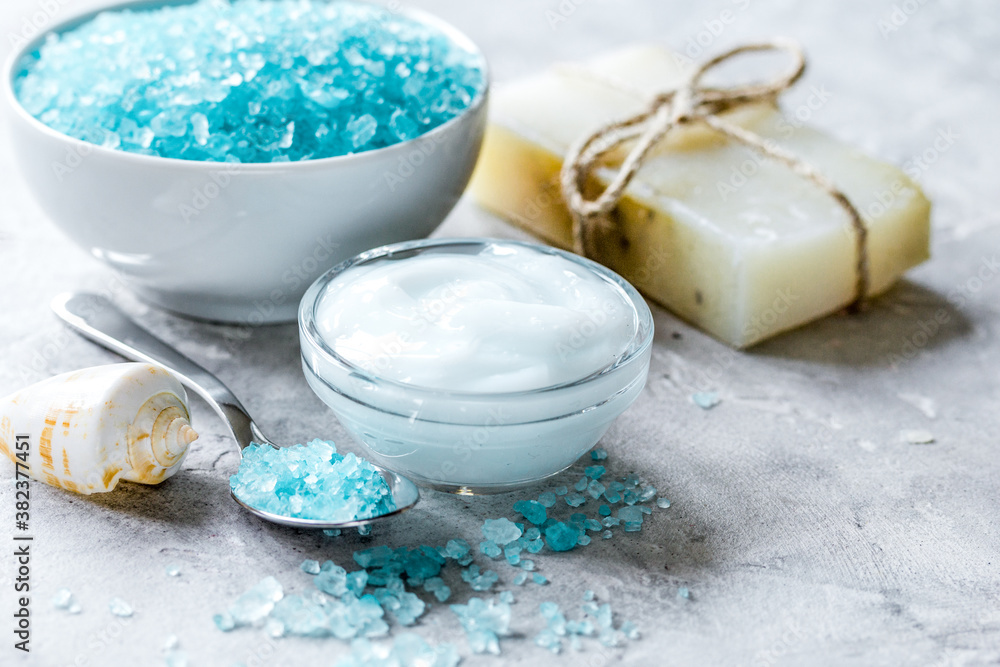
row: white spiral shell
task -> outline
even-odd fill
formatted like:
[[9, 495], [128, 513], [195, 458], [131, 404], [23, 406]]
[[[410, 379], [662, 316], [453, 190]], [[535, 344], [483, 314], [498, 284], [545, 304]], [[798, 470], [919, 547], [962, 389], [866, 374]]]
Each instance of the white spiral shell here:
[[[158, 484], [176, 472], [190, 445], [198, 436], [191, 426], [184, 388], [173, 375], [159, 367], [141, 363], [122, 363], [84, 369], [46, 379], [0, 400], [0, 451], [13, 461], [18, 459], [27, 464], [29, 476], [52, 485], [83, 494], [112, 491], [121, 479], [146, 484]], [[28, 447], [17, 448], [18, 436], [27, 436]], [[15, 456], [27, 450], [26, 460]]]

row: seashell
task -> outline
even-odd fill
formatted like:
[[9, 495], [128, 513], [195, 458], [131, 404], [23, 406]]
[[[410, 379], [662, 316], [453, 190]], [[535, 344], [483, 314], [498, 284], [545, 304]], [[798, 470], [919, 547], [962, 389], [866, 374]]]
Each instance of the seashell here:
[[[199, 436], [191, 427], [185, 389], [174, 376], [160, 367], [143, 363], [120, 363], [89, 368], [52, 377], [0, 399], [0, 451], [10, 459], [27, 465], [27, 473], [33, 478], [67, 490], [87, 494], [112, 491], [120, 480], [156, 485], [177, 472], [190, 444]], [[27, 435], [28, 447], [17, 445], [25, 441]]]

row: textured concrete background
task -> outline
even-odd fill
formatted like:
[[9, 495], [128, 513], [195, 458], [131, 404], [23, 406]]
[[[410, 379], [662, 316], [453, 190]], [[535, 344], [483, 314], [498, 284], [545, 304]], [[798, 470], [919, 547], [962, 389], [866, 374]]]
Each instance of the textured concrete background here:
[[[1000, 397], [1000, 280], [994, 259], [1000, 252], [1000, 127], [1000, 10], [992, 0], [941, 2], [919, 0], [727, 1], [562, 2], [565, 21], [552, 22], [558, 0], [493, 3], [426, 0], [416, 3], [457, 24], [484, 47], [499, 81], [636, 40], [659, 40], [682, 49], [700, 32], [710, 51], [778, 33], [805, 42], [812, 61], [807, 79], [783, 100], [792, 111], [807, 103], [811, 87], [826, 87], [830, 100], [810, 112], [811, 121], [885, 159], [912, 166], [935, 204], [933, 259], [859, 317], [834, 316], [744, 353], [735, 353], [656, 308], [657, 342], [647, 390], [604, 439], [615, 475], [636, 470], [666, 491], [674, 507], [654, 514], [644, 532], [538, 561], [553, 584], [519, 592], [514, 630], [533, 635], [537, 602], [547, 598], [575, 607], [585, 587], [642, 627], [645, 638], [622, 649], [550, 656], [522, 637], [502, 641], [503, 659], [472, 657], [464, 664], [609, 664], [620, 660], [636, 665], [975, 665], [1000, 663], [1000, 538], [998, 532]], [[291, 590], [309, 583], [296, 568], [304, 557], [350, 562], [350, 552], [364, 545], [438, 543], [457, 535], [474, 541], [483, 518], [507, 512], [513, 497], [463, 499], [427, 493], [420, 507], [363, 539], [353, 535], [335, 541], [263, 524], [230, 502], [226, 486], [238, 456], [215, 415], [195, 400], [194, 420], [203, 435], [178, 476], [158, 489], [128, 485], [110, 496], [86, 499], [36, 484], [33, 491], [34, 650], [27, 661], [11, 648], [13, 559], [7, 554], [13, 519], [12, 466], [0, 467], [0, 660], [1, 665], [156, 665], [165, 636], [176, 632], [194, 665], [229, 665], [261, 652], [266, 666], [329, 665], [346, 649], [339, 641], [269, 640], [259, 630], [220, 634], [209, 617], [264, 574], [276, 575]], [[44, 305], [57, 291], [78, 287], [112, 291], [123, 308], [227, 380], [273, 437], [291, 442], [322, 434], [350, 446], [344, 432], [302, 381], [293, 326], [251, 331], [192, 323], [146, 307], [119, 289], [111, 274], [66, 241], [41, 213], [19, 179], [3, 128], [0, 136], [0, 395], [44, 376], [115, 359], [59, 327]], [[98, 4], [79, 0], [4, 0], [0, 9], [0, 50], [48, 5], [61, 16]], [[439, 233], [516, 236], [514, 231], [463, 201]], [[468, 654], [455, 616], [436, 605], [416, 629], [427, 638], [453, 641]], [[53, 610], [47, 600], [60, 586], [70, 586], [85, 609], [78, 617]], [[105, 609], [112, 595], [125, 597], [138, 611], [129, 622], [117, 622]], [[690, 404], [690, 392], [717, 389], [724, 401], [708, 413]], [[920, 428], [934, 433], [933, 445], [904, 444], [899, 431]], [[931, 334], [923, 333], [942, 309], [949, 321]], [[933, 147], [941, 132], [958, 135], [943, 151]], [[675, 598], [680, 585], [691, 587], [691, 602]], [[163, 574], [171, 562], [183, 568], [179, 579]], [[708, 29], [724, 18], [732, 20], [714, 37]]]

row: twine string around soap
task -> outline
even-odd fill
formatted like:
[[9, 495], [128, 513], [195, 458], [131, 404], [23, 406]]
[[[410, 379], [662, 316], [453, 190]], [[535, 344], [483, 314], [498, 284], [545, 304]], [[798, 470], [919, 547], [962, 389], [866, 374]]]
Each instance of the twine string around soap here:
[[[854, 296], [849, 308], [860, 309], [868, 289], [869, 277], [867, 238], [868, 232], [859, 212], [844, 193], [826, 177], [800, 158], [751, 131], [720, 118], [718, 114], [743, 105], [774, 100], [801, 77], [807, 63], [800, 45], [792, 41], [776, 39], [768, 42], [741, 45], [718, 55], [696, 67], [678, 88], [655, 95], [647, 107], [631, 117], [608, 123], [580, 140], [570, 148], [560, 174], [562, 194], [572, 214], [574, 251], [584, 256], [593, 257], [590, 239], [593, 226], [606, 219], [622, 198], [627, 187], [652, 150], [675, 127], [701, 123], [765, 156], [781, 162], [799, 176], [810, 181], [829, 195], [848, 214], [855, 241], [856, 258]], [[746, 52], [782, 51], [792, 57], [792, 68], [772, 81], [719, 88], [702, 86], [701, 82], [708, 71]], [[583, 193], [584, 186], [602, 156], [628, 142], [634, 142], [611, 181], [595, 199], [587, 199]]]

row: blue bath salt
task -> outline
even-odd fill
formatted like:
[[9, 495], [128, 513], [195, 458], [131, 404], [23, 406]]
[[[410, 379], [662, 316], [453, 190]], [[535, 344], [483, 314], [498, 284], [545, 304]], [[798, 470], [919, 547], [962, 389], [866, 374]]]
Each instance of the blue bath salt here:
[[529, 522], [536, 525], [541, 525], [546, 521], [547, 517], [546, 507], [536, 500], [521, 500], [514, 503], [513, 509], [522, 515]]
[[229, 479], [232, 492], [242, 502], [254, 508], [282, 516], [335, 522], [361, 520], [384, 515], [396, 509], [389, 487], [377, 470], [366, 460], [349, 453], [345, 455], [338, 454], [333, 443], [314, 439], [309, 444], [278, 448], [253, 443], [244, 449], [238, 472]]
[[584, 532], [569, 523], [557, 522], [545, 530], [545, 543], [554, 551], [568, 551], [577, 546], [579, 536]]
[[413, 139], [458, 116], [480, 97], [487, 83], [483, 58], [454, 41], [440, 29], [366, 3], [313, 0], [198, 0], [189, 4], [109, 11], [67, 31], [49, 36], [19, 63], [14, 88], [20, 103], [30, 114], [57, 131], [97, 145], [140, 154], [200, 161], [258, 163], [310, 160], [368, 151]]

